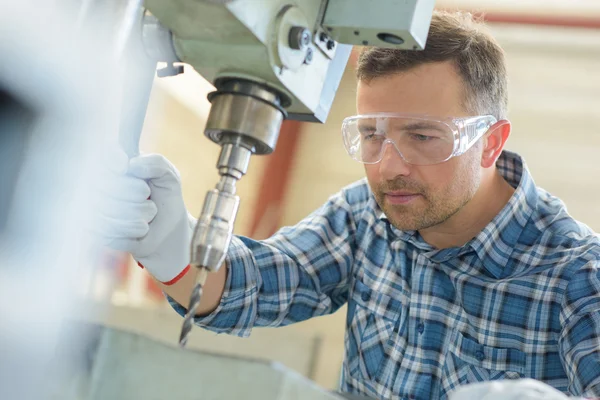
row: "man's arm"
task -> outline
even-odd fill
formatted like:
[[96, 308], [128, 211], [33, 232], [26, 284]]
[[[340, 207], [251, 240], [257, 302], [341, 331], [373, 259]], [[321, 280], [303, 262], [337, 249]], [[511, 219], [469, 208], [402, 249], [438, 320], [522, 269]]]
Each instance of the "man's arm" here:
[[[222, 296], [224, 291], [227, 274], [227, 268], [224, 264], [217, 272], [208, 274], [203, 290], [200, 305], [196, 314], [197, 316], [201, 316], [209, 314], [215, 310], [221, 301]], [[194, 286], [197, 273], [196, 268], [192, 268], [178, 281], [171, 285], [167, 285], [154, 279], [155, 281], [165, 294], [169, 296], [179, 304], [187, 308], [191, 293]]]
[[[356, 209], [368, 201], [368, 190], [364, 182], [332, 197], [325, 205], [294, 227], [281, 229], [274, 237], [264, 241], [257, 241], [242, 237], [233, 237], [225, 262], [227, 268], [221, 267], [218, 273], [209, 274], [199, 311], [204, 317], [195, 319], [197, 323], [215, 331], [246, 335], [254, 325], [277, 326], [332, 312], [346, 302], [354, 252], [356, 226], [353, 218]], [[195, 222], [186, 210], [178, 171], [167, 159], [159, 155], [143, 155], [130, 160], [124, 155], [115, 158], [107, 180], [105, 191], [110, 200], [103, 203], [98, 229], [106, 243], [114, 249], [129, 252], [161, 285], [171, 305], [183, 316], [186, 312], [196, 271], [183, 272], [190, 259], [190, 244]]]
[[[355, 226], [351, 208], [342, 192], [329, 200], [325, 205], [295, 226], [284, 228], [267, 240], [259, 241], [237, 236], [233, 238], [226, 260], [227, 268], [222, 267], [217, 274], [210, 274], [205, 288], [210, 293], [203, 299], [200, 312], [203, 317], [196, 318], [195, 322], [201, 326], [219, 333], [228, 333], [247, 336], [253, 326], [280, 326], [333, 312], [346, 302], [350, 275], [353, 262]], [[189, 294], [193, 285], [193, 273], [189, 273], [179, 283], [165, 289], [171, 304], [177, 312], [183, 315], [186, 311]]]
[[562, 304], [561, 321], [563, 327], [559, 340], [560, 355], [570, 383], [569, 387], [571, 394], [579, 396], [600, 397], [600, 258], [588, 263], [576, 271], [566, 288]]

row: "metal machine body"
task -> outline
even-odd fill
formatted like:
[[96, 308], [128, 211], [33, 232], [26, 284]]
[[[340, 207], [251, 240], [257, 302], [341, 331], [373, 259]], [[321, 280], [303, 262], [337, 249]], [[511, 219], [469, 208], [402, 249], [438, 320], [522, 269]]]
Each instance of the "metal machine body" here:
[[[192, 240], [190, 265], [215, 271], [223, 265], [231, 239], [240, 199], [236, 194], [236, 182], [246, 173], [251, 154], [269, 154], [275, 149], [282, 122], [285, 118], [324, 123], [330, 109], [353, 45], [365, 45], [417, 50], [424, 48], [435, 0], [380, 0], [376, 2], [359, 0], [146, 0], [144, 6], [171, 34], [173, 49], [179, 60], [189, 64], [218, 89], [208, 97], [212, 104], [204, 134], [222, 147], [217, 167], [220, 179], [215, 188], [208, 192]], [[189, 333], [205, 275], [200, 273], [184, 325], [184, 332]], [[186, 335], [182, 334], [182, 345]]]

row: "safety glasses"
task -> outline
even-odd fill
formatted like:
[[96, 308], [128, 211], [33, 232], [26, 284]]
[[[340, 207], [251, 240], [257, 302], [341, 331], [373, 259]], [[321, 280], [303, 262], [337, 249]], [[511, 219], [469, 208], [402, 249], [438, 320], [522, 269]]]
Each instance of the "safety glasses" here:
[[374, 164], [381, 161], [387, 144], [392, 144], [405, 162], [415, 165], [432, 165], [444, 162], [453, 157], [463, 154], [487, 132], [491, 126], [497, 122], [496, 118], [490, 115], [459, 118], [436, 119], [429, 116], [389, 113], [375, 113], [348, 117], [344, 119], [342, 126], [343, 141], [346, 149], [351, 158], [364, 164]]

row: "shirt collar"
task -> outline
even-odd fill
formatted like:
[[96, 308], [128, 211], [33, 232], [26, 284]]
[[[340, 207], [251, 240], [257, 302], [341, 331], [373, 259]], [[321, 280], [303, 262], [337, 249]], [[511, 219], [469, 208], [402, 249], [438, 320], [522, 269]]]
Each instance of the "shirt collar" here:
[[538, 194], [535, 183], [523, 159], [515, 153], [504, 151], [497, 162], [497, 166], [500, 173], [515, 190], [509, 201], [490, 223], [474, 238], [465, 246], [475, 250], [485, 269], [498, 279], [506, 274], [505, 267], [510, 256], [532, 215], [537, 206]]
[[[523, 159], [518, 154], [504, 150], [497, 161], [497, 167], [500, 173], [504, 178], [515, 190], [509, 201], [490, 223], [475, 237], [464, 246], [460, 248], [437, 250], [425, 242], [416, 231], [401, 231], [390, 224], [392, 230], [399, 239], [410, 242], [420, 249], [428, 252], [427, 256], [438, 263], [471, 251], [475, 251], [484, 268], [495, 277], [499, 278], [505, 273], [504, 269], [506, 262], [536, 207], [538, 198], [537, 189], [530, 173]], [[381, 220], [389, 221], [377, 204], [373, 196], [370, 197], [377, 216]]]

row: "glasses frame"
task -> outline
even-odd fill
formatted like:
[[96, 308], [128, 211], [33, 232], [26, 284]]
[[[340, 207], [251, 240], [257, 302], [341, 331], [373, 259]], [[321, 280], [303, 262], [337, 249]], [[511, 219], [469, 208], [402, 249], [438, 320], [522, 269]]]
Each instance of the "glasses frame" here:
[[[490, 115], [486, 115], [463, 117], [454, 117], [442, 118], [419, 114], [393, 113], [372, 113], [351, 116], [344, 119], [342, 123], [342, 135], [345, 149], [351, 158], [356, 161], [366, 164], [377, 164], [382, 160], [384, 147], [387, 143], [391, 143], [396, 149], [401, 157], [406, 163], [414, 165], [435, 165], [443, 163], [454, 157], [462, 155], [467, 151], [480, 139], [485, 135], [494, 124], [498, 122], [494, 116]], [[356, 154], [352, 154], [351, 150], [351, 144], [347, 132], [347, 126], [356, 120], [370, 118], [391, 118], [389, 117], [406, 118], [417, 120], [438, 122], [447, 126], [452, 131], [454, 138], [453, 151], [446, 159], [432, 164], [414, 164], [407, 161], [402, 153], [391, 139], [387, 138], [382, 145], [382, 150], [378, 160], [374, 162], [366, 162], [356, 158]]]

